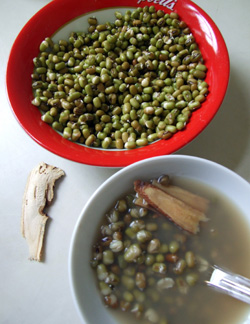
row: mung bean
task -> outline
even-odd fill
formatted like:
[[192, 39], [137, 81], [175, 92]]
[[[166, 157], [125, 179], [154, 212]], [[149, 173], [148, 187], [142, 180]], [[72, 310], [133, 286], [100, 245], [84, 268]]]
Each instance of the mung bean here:
[[107, 265], [113, 264], [114, 260], [114, 255], [112, 251], [111, 250], [107, 250], [103, 252], [103, 262], [106, 266]]
[[113, 240], [111, 241], [109, 246], [112, 251], [114, 252], [118, 252], [122, 251], [124, 247], [123, 246], [123, 242], [120, 240]]
[[150, 253], [158, 253], [160, 249], [161, 244], [160, 243], [159, 239], [155, 238], [156, 239], [152, 239], [149, 243], [147, 247], [147, 252]]
[[142, 251], [139, 245], [137, 244], [132, 244], [125, 252], [124, 257], [125, 261], [130, 262], [134, 261], [142, 252]]
[[186, 282], [187, 282], [189, 286], [194, 286], [196, 283], [198, 279], [198, 277], [197, 273], [188, 273], [186, 276]]
[[[53, 120], [49, 115], [43, 116], [42, 120], [52, 125], [54, 121], [59, 122], [62, 127], [54, 124], [53, 128], [63, 133], [65, 138], [90, 146], [96, 146], [105, 149], [133, 149], [137, 147], [145, 146], [161, 138], [167, 139], [177, 131], [185, 127], [181, 122], [187, 123], [189, 119], [184, 121], [173, 118], [170, 124], [174, 127], [167, 129], [169, 136], [157, 135], [166, 116], [163, 111], [178, 108], [177, 116], [188, 106], [191, 111], [200, 108], [208, 93], [208, 85], [205, 81], [207, 68], [193, 36], [184, 22], [180, 20], [177, 14], [165, 15], [151, 7], [141, 12], [139, 8], [124, 14], [117, 12], [113, 23], [99, 23], [95, 17], [88, 18], [89, 28], [84, 32], [72, 32], [67, 40], [61, 40], [56, 43], [47, 37], [41, 42], [39, 55], [33, 60], [34, 66], [34, 72], [32, 76], [32, 85], [34, 93], [32, 104], [42, 111], [48, 111], [54, 106], [53, 99], [59, 99], [58, 110], [53, 113]], [[62, 114], [65, 108], [73, 111], [69, 121], [75, 121], [75, 127], [84, 123], [88, 125], [89, 135], [79, 136], [81, 129], [75, 130], [72, 138], [67, 128], [64, 132], [66, 118]], [[116, 130], [126, 133], [132, 121], [137, 121], [141, 127], [134, 127], [136, 136], [133, 141], [124, 135], [114, 140]], [[92, 117], [83, 121], [82, 114], [75, 109], [77, 100], [82, 100], [83, 104], [81, 108], [83, 114], [86, 110]], [[102, 127], [112, 140], [99, 138], [96, 128], [101, 119]], [[139, 112], [144, 110], [144, 114], [152, 118], [145, 119]], [[103, 118], [97, 114], [98, 110], [105, 112]], [[111, 127], [105, 127], [112, 120]], [[113, 115], [118, 117], [114, 122]], [[166, 96], [171, 93], [172, 98]]]
[[187, 251], [185, 255], [185, 258], [187, 265], [189, 268], [193, 268], [195, 266], [196, 262], [195, 256], [193, 252], [191, 251]]

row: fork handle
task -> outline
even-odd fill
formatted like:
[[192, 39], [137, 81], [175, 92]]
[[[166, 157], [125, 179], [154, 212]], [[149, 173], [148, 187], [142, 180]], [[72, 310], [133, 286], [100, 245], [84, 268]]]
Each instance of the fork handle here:
[[225, 293], [233, 297], [246, 303], [250, 304], [250, 280], [244, 277], [237, 274], [232, 273], [225, 270], [216, 266], [213, 266], [214, 270], [213, 271], [210, 280], [205, 282], [210, 286], [213, 287], [220, 291]]

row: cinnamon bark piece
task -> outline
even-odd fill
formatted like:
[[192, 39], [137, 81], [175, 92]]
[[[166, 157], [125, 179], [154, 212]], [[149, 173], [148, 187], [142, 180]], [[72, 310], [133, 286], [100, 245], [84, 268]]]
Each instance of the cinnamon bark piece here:
[[48, 205], [52, 202], [54, 195], [54, 182], [65, 174], [63, 170], [48, 164], [42, 162], [31, 171], [28, 178], [23, 198], [21, 224], [21, 232], [23, 236], [27, 241], [29, 248], [29, 256], [30, 260], [41, 261], [44, 237], [45, 233], [45, 227], [48, 217], [43, 211], [46, 205]]
[[209, 200], [205, 198], [193, 193], [178, 186], [172, 185], [164, 185], [160, 184], [157, 180], [152, 180], [152, 184], [157, 187], [174, 197], [181, 200], [194, 208], [199, 210], [205, 213], [207, 212], [209, 205]]
[[153, 208], [168, 218], [177, 225], [183, 229], [195, 235], [199, 230], [199, 225], [200, 221], [206, 221], [207, 219], [204, 213], [194, 208], [182, 201], [170, 195], [164, 191], [155, 186], [150, 183], [144, 182], [137, 179], [134, 183], [134, 188], [141, 198], [145, 199], [148, 204]]

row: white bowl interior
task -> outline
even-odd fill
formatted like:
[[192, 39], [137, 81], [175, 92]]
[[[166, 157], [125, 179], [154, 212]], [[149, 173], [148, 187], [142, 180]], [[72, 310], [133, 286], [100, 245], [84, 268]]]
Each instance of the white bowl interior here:
[[97, 228], [104, 213], [111, 207], [113, 202], [120, 197], [128, 190], [132, 188], [134, 179], [141, 179], [145, 180], [154, 178], [162, 174], [167, 174], [171, 176], [177, 176], [195, 180], [216, 189], [227, 197], [237, 206], [239, 210], [246, 218], [246, 222], [250, 229], [250, 206], [249, 202], [250, 192], [250, 184], [232, 171], [222, 166], [210, 161], [195, 157], [178, 155], [171, 155], [144, 160], [129, 166], [119, 171], [107, 180], [102, 185], [93, 195], [83, 209], [76, 225], [72, 239], [70, 250], [69, 270], [70, 274], [70, 282], [74, 298], [79, 314], [88, 324], [97, 323], [106, 323], [113, 324], [117, 323], [104, 306], [99, 294], [93, 272], [90, 266], [91, 252], [91, 245], [96, 234]]
[[97, 19], [99, 23], [104, 23], [108, 21], [114, 21], [115, 19], [115, 12], [118, 11], [124, 14], [126, 10], [133, 9], [132, 7], [125, 7], [127, 8], [116, 6], [118, 7], [111, 8], [107, 8], [90, 12], [82, 15], [72, 20], [60, 28], [52, 37], [54, 41], [58, 41], [61, 39], [67, 39], [72, 31], [87, 31], [87, 30], [89, 26], [88, 22], [88, 18], [95, 16]]

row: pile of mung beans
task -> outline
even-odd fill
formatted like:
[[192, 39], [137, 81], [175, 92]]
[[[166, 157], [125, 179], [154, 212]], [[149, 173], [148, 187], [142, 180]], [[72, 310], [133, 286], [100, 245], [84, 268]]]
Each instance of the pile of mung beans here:
[[154, 6], [146, 6], [132, 10], [128, 10], [123, 14], [116, 10], [114, 22], [99, 24], [96, 18], [92, 17], [88, 19], [89, 26], [87, 32], [72, 32], [67, 40], [60, 40], [57, 44], [49, 37], [42, 41], [39, 54], [34, 60], [34, 71], [32, 75], [32, 85], [34, 96], [32, 104], [38, 107], [42, 113], [42, 120], [50, 125], [66, 139], [93, 147], [106, 149], [110, 148], [123, 149], [131, 149], [147, 145], [159, 139], [168, 139], [176, 132], [184, 129], [193, 111], [200, 108], [208, 93], [208, 85], [205, 79], [207, 70], [200, 51], [194, 37], [185, 22], [179, 19], [178, 14], [173, 12], [167, 14], [161, 10], [156, 10]]
[[[183, 305], [188, 304], [188, 300], [192, 294], [192, 287], [201, 280], [208, 267], [208, 263], [190, 248], [189, 240], [192, 235], [182, 231], [165, 218], [147, 209], [139, 207], [135, 204], [136, 195], [133, 191], [115, 202], [113, 206], [105, 215], [100, 226], [100, 230], [94, 242], [91, 263], [96, 275], [98, 286], [105, 304], [109, 307], [117, 309], [138, 320], [147, 323], [168, 324], [168, 315], [173, 316], [183, 311]], [[159, 181], [164, 181], [164, 177], [160, 177]]]

